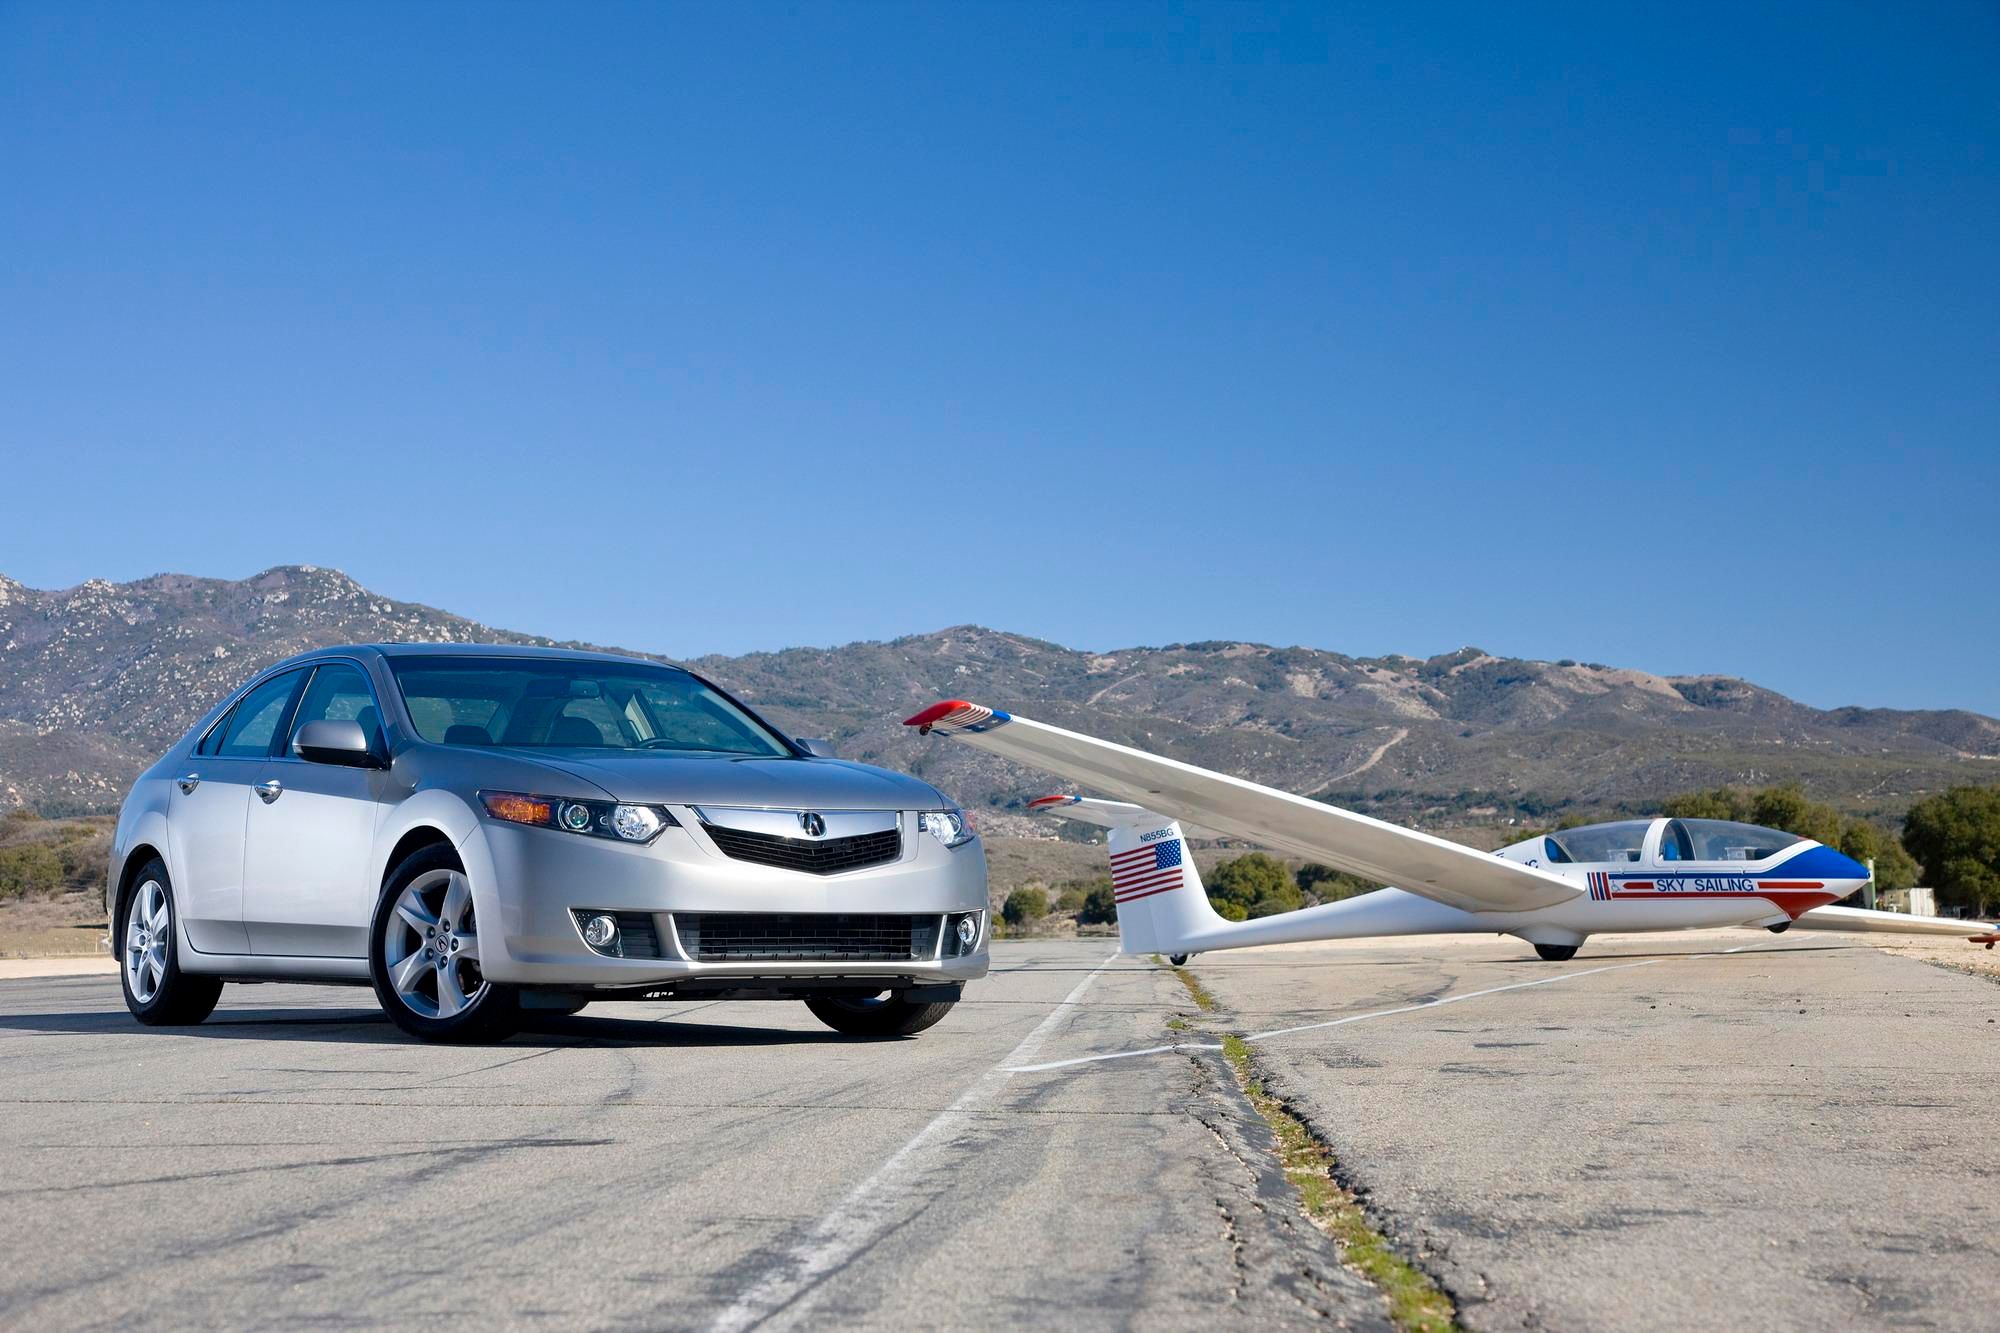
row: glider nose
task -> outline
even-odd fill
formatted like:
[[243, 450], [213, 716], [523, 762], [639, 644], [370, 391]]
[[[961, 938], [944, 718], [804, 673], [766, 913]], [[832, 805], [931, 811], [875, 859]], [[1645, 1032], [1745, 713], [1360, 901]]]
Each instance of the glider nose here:
[[1871, 878], [1870, 870], [1865, 864], [1842, 853], [1828, 849], [1833, 859], [1834, 877], [1849, 880], [1849, 891], [1859, 888]]

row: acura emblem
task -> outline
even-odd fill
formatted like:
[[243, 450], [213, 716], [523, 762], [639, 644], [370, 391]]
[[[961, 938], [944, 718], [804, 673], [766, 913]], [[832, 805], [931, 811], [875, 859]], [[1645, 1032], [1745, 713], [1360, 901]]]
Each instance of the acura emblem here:
[[807, 837], [818, 838], [824, 835], [826, 830], [826, 824], [822, 815], [816, 812], [805, 811], [798, 815], [800, 826]]

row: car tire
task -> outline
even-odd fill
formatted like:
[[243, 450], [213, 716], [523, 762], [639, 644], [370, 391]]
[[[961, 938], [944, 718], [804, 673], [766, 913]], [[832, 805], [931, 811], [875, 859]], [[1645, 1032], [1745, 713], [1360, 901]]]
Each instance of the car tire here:
[[805, 1001], [809, 1010], [826, 1025], [847, 1036], [876, 1039], [911, 1036], [932, 1027], [949, 1013], [956, 1001], [921, 1003], [900, 999], [892, 992], [886, 996], [860, 997], [822, 996]]
[[513, 989], [487, 980], [479, 970], [479, 924], [462, 864], [450, 847], [435, 845], [414, 851], [388, 874], [368, 933], [370, 971], [378, 1000], [392, 1021], [407, 1034], [434, 1042], [480, 1042], [501, 1040], [518, 1029], [519, 1013]]
[[223, 984], [221, 979], [184, 972], [180, 965], [178, 927], [170, 878], [164, 863], [155, 857], [141, 867], [121, 900], [114, 938], [119, 941], [121, 986], [128, 1009], [140, 1023], [155, 1026], [197, 1025], [210, 1015], [219, 1000]]

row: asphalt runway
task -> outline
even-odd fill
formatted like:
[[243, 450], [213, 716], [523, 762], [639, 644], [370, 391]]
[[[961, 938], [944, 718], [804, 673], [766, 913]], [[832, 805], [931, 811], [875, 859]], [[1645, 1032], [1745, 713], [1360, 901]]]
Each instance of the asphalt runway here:
[[1293, 1209], [1262, 1128], [1218, 1066], [1186, 1057], [1128, 1061], [1084, 1079], [1022, 1078], [998, 1071], [1044, 1050], [1116, 1050], [1157, 1041], [1185, 992], [1171, 976], [1139, 959], [1106, 964], [1107, 942], [1001, 945], [994, 971], [945, 1022], [916, 1040], [862, 1044], [833, 1035], [797, 1004], [601, 1005], [489, 1048], [429, 1047], [404, 1040], [357, 991], [289, 986], [230, 987], [216, 1016], [194, 1029], [141, 1029], [128, 1018], [110, 977], [0, 982], [0, 1255], [0, 1325], [13, 1328], [484, 1324], [653, 1329], [1192, 1326], [1225, 1317], [1287, 1327], [1325, 1321], [1385, 1328], [1378, 1302]]
[[[1302, 946], [1211, 955], [1192, 964], [1243, 1033], [1321, 1024], [1254, 1043], [1259, 1069], [1338, 1152], [1378, 1216], [1456, 1296], [1464, 1323], [1479, 1329], [1817, 1329], [1855, 1327], [2000, 1328], [2000, 986], [1830, 934], [1716, 931], [1669, 935], [1595, 937], [1572, 963], [1544, 964], [1513, 940], [1448, 939]], [[1469, 999], [1376, 1017], [1381, 1011], [1452, 995]]]
[[1002, 943], [992, 975], [942, 1025], [912, 1042], [850, 1043], [790, 1004], [601, 1005], [488, 1048], [409, 1044], [354, 990], [232, 986], [215, 1018], [195, 1030], [141, 1030], [104, 977], [0, 981], [0, 1325], [22, 1327], [354, 1324], [678, 1328], [1311, 1325], [1386, 1328], [1381, 1304], [1298, 1215], [1257, 1121], [1212, 1050], [1222, 1032], [1252, 1035], [1259, 1072], [1322, 1133], [1393, 1236], [1445, 1282], [1472, 1328], [1987, 1326], [2000, 1303], [1999, 1171], [1988, 1151], [2000, 1101], [2000, 988], [1834, 937], [1721, 933], [1596, 939], [1572, 964], [1543, 964], [1511, 940], [1367, 942], [1209, 955], [1191, 965], [1221, 1007], [1201, 1015], [1171, 973], [1096, 943]]

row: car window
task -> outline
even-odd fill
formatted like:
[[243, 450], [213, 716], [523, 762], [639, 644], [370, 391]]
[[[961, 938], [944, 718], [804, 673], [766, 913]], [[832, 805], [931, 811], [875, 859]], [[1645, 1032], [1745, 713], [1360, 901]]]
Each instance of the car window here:
[[549, 744], [568, 744], [625, 748], [628, 742], [621, 714], [601, 697], [570, 700], [561, 707], [551, 724]]
[[432, 743], [540, 748], [608, 748], [645, 752], [684, 752], [783, 757], [794, 753], [789, 744], [725, 694], [682, 669], [606, 661], [429, 655], [391, 658], [390, 665], [419, 736]]
[[337, 661], [319, 666], [302, 698], [291, 729], [291, 740], [295, 742], [300, 729], [310, 722], [326, 720], [359, 722], [372, 745], [379, 742], [379, 713], [365, 675], [356, 665]]
[[227, 713], [215, 722], [199, 743], [195, 753], [202, 756], [213, 756], [219, 753], [222, 744], [227, 733], [232, 714]]
[[272, 678], [254, 689], [238, 703], [224, 729], [221, 743], [215, 753], [223, 757], [262, 757], [269, 754], [273, 740], [304, 672], [291, 671]]

